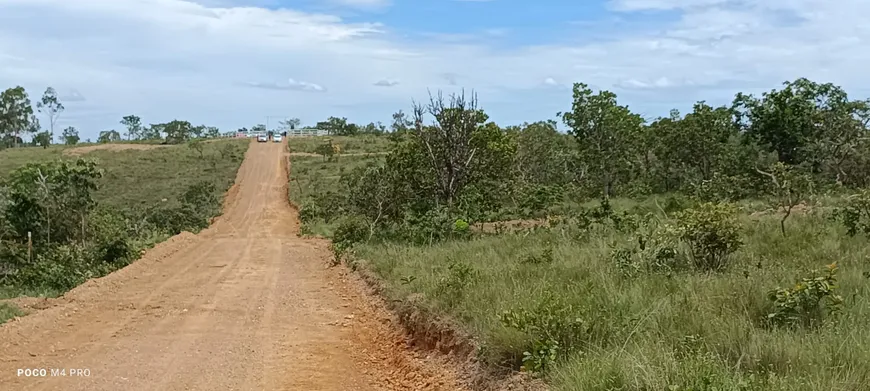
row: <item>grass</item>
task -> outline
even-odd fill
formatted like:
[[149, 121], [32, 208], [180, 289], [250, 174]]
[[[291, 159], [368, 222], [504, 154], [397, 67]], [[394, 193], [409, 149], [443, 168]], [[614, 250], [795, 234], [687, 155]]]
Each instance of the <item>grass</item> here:
[[[839, 197], [823, 197], [788, 218], [786, 237], [779, 232], [779, 217], [764, 200], [750, 200], [739, 202], [742, 247], [733, 255], [725, 271], [705, 273], [690, 270], [625, 276], [611, 256], [614, 247], [638, 241], [634, 235], [600, 224], [586, 230], [568, 226], [511, 232], [425, 246], [396, 243], [372, 243], [355, 246], [356, 265], [372, 271], [385, 281], [387, 299], [404, 302], [451, 320], [471, 334], [481, 344], [480, 358], [491, 366], [517, 369], [529, 349], [549, 336], [568, 337], [576, 347], [541, 374], [555, 390], [587, 391], [706, 390], [870, 390], [870, 329], [865, 326], [870, 314], [870, 238], [846, 236], [844, 228], [831, 219], [831, 207], [843, 202]], [[764, 319], [774, 308], [767, 294], [777, 287], [793, 287], [797, 281], [835, 261], [839, 265], [839, 293], [845, 300], [842, 314], [820, 327], [787, 329], [769, 326]], [[327, 164], [318, 158], [293, 158], [291, 197], [297, 203], [338, 191], [338, 175], [373, 158], [345, 159]], [[610, 204], [618, 211], [660, 216], [680, 203], [680, 196], [658, 195], [639, 199], [613, 199]], [[527, 318], [537, 329], [518, 330], [501, 319], [504, 313]], [[317, 220], [305, 224], [305, 230], [329, 237], [333, 227]], [[597, 206], [596, 200], [562, 204], [560, 211]], [[566, 327], [577, 318], [581, 327], [571, 331]]]
[[[117, 151], [99, 150], [88, 153], [79, 157], [98, 159], [99, 167], [104, 170], [104, 175], [100, 182], [100, 189], [96, 192], [95, 197], [98, 203], [121, 208], [147, 207], [163, 201], [172, 204], [178, 203], [178, 198], [190, 184], [202, 180], [214, 181], [221, 195], [232, 185], [238, 168], [250, 141], [246, 139], [227, 139], [203, 144], [203, 158], [185, 144], [145, 150], [129, 150]], [[47, 149], [37, 148], [22, 148], [0, 151], [0, 179], [16, 168], [30, 162], [44, 162], [60, 158], [69, 159], [78, 158], [65, 156], [61, 153], [66, 146], [54, 146]], [[230, 147], [235, 158], [222, 156], [221, 151]]]
[[[865, 326], [870, 310], [865, 272], [870, 271], [870, 242], [865, 238], [847, 238], [842, 229], [821, 215], [796, 216], [786, 238], [779, 233], [777, 217], [743, 218], [745, 247], [736, 254], [727, 272], [712, 274], [687, 272], [670, 275], [647, 274], [631, 279], [623, 277], [609, 257], [612, 243], [631, 239], [610, 229], [597, 230], [580, 239], [557, 229], [487, 237], [467, 242], [450, 242], [429, 247], [388, 244], [362, 246], [356, 251], [360, 259], [387, 282], [390, 299], [406, 300], [413, 294], [421, 306], [456, 320], [482, 341], [484, 359], [494, 365], [515, 365], [531, 342], [528, 335], [506, 327], [499, 321], [499, 313], [536, 308], [548, 295], [561, 300], [572, 316], [583, 319], [582, 349], [550, 370], [548, 379], [556, 390], [735, 390], [742, 389], [775, 390], [858, 390], [870, 383], [870, 330]], [[838, 323], [815, 330], [782, 330], [763, 327], [760, 322], [771, 309], [765, 294], [777, 286], [791, 286], [811, 271], [835, 261], [840, 265], [841, 294], [846, 298], [845, 310]], [[464, 264], [474, 277], [464, 277], [449, 265]], [[553, 260], [537, 264], [526, 261], [532, 257], [542, 258], [549, 249]]]
[[[347, 136], [333, 136], [331, 138], [333, 143], [340, 145], [342, 154], [352, 153], [354, 154], [365, 153], [376, 153], [386, 151], [390, 141], [387, 136], [364, 135], [351, 137]], [[326, 142], [330, 137], [288, 137], [291, 152], [295, 152], [316, 153], [317, 147]]]
[[25, 313], [17, 307], [11, 304], [5, 303], [0, 303], [0, 324], [4, 323], [11, 319], [19, 316], [23, 316]]
[[[770, 205], [760, 200], [741, 201], [741, 238], [745, 245], [733, 255], [726, 270], [714, 274], [685, 270], [666, 273], [643, 273], [631, 278], [624, 276], [611, 256], [614, 246], [637, 242], [634, 236], [603, 225], [587, 230], [569, 227], [520, 231], [424, 246], [395, 243], [371, 243], [355, 247], [357, 263], [384, 279], [387, 298], [412, 304], [451, 320], [472, 334], [481, 344], [480, 358], [492, 366], [516, 369], [542, 335], [568, 336], [577, 347], [542, 373], [553, 389], [586, 391], [625, 390], [870, 390], [870, 330], [865, 325], [870, 315], [868, 280], [870, 273], [870, 240], [865, 237], [848, 237], [840, 225], [830, 219], [830, 206], [840, 202], [835, 198], [822, 198], [808, 212], [800, 211], [787, 220], [787, 237], [779, 232], [779, 215], [769, 212]], [[782, 329], [768, 326], [763, 319], [774, 309], [767, 296], [773, 288], [794, 286], [795, 282], [834, 261], [839, 264], [839, 293], [846, 299], [841, 316], [819, 328]], [[296, 203], [338, 191], [338, 175], [373, 158], [344, 159], [336, 163], [325, 163], [319, 158], [293, 158], [291, 197]], [[613, 199], [615, 210], [661, 214], [679, 197], [664, 195], [638, 199]], [[511, 327], [499, 317], [503, 314], [527, 315], [539, 331], [521, 331]], [[309, 232], [329, 236], [333, 227], [318, 220], [305, 225]], [[595, 200], [567, 205], [566, 209], [595, 206]], [[579, 318], [581, 327], [570, 333], [565, 324]]]
[[[122, 210], [148, 210], [160, 204], [172, 207], [180, 205], [179, 199], [189, 186], [200, 181], [214, 182], [218, 202], [233, 183], [245, 153], [251, 140], [227, 139], [203, 144], [202, 155], [185, 145], [180, 145], [144, 150], [109, 151], [105, 150], [94, 151], [80, 157], [97, 159], [100, 167], [104, 172], [94, 197], [98, 205], [112, 207]], [[30, 162], [44, 162], [59, 158], [76, 159], [62, 155], [62, 147], [45, 148], [24, 148], [0, 151], [0, 180], [16, 168]], [[65, 292], [54, 288], [6, 286], [0, 285], [0, 299], [22, 296], [39, 297], [53, 297]], [[148, 248], [167, 237], [165, 233], [160, 235], [137, 238], [132, 243], [137, 247]], [[220, 205], [214, 205], [216, 211]]]
[[[342, 174], [371, 163], [382, 161], [385, 157], [378, 155], [360, 155], [356, 156], [342, 156], [335, 161], [329, 162], [319, 157], [291, 157], [292, 166], [289, 186], [289, 198], [297, 205], [304, 205], [316, 198], [324, 198], [341, 191], [339, 179]], [[315, 221], [304, 224], [302, 232], [329, 237], [335, 224], [330, 224], [323, 221]], [[290, 145], [292, 150], [295, 146], [297, 140], [293, 139]]]
[[49, 161], [63, 157], [63, 150], [68, 147], [59, 145], [44, 149], [40, 147], [33, 147], [11, 148], [0, 150], [0, 179], [16, 168], [31, 162], [35, 163]]
[[[240, 140], [230, 139], [225, 141], [203, 143], [203, 156], [184, 145], [140, 151], [131, 150], [122, 152], [102, 151], [91, 152], [87, 156], [99, 159], [105, 171], [101, 183], [101, 188], [96, 195], [98, 201], [117, 207], [148, 206], [164, 200], [170, 204], [178, 203], [178, 198], [189, 185], [202, 180], [213, 181], [219, 193], [223, 194], [233, 183], [244, 153], [250, 144], [250, 140]], [[232, 146], [235, 158], [223, 157], [220, 150]]]

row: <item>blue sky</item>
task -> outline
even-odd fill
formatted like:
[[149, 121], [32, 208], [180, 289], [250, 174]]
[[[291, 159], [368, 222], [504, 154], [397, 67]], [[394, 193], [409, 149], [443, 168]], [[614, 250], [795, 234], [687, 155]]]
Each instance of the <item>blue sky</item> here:
[[66, 107], [58, 126], [76, 126], [86, 138], [117, 127], [122, 116], [136, 113], [148, 124], [180, 119], [230, 130], [267, 121], [267, 117], [298, 117], [308, 125], [331, 116], [344, 116], [355, 122], [389, 121], [392, 113], [426, 97], [427, 90], [453, 92], [463, 89], [477, 91], [482, 106], [501, 126], [548, 119], [571, 107], [570, 84], [582, 82], [618, 93], [620, 101], [650, 119], [667, 114], [671, 108], [688, 109], [699, 99], [714, 104], [727, 104], [738, 91], [759, 93], [798, 77], [839, 84], [856, 97], [870, 97], [870, 79], [864, 67], [870, 59], [870, 31], [862, 17], [870, 11], [870, 2], [859, 0], [602, 0], [591, 1], [325, 0], [0, 0], [0, 89], [22, 84], [35, 100], [48, 85], [57, 88]]

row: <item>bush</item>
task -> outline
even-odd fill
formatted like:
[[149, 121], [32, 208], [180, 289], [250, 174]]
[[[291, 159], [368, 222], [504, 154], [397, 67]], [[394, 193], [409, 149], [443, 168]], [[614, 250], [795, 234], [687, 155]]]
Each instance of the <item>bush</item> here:
[[726, 267], [730, 255], [742, 245], [739, 232], [739, 226], [736, 216], [736, 208], [730, 204], [705, 203], [677, 214], [678, 225], [677, 227], [680, 239], [688, 245], [690, 250], [690, 256], [696, 269], [703, 271], [719, 271]]
[[340, 244], [346, 246], [351, 246], [354, 244], [367, 241], [370, 233], [368, 224], [360, 217], [353, 216], [344, 218], [338, 223], [333, 235], [333, 243]]
[[46, 250], [38, 254], [33, 264], [28, 265], [20, 270], [16, 283], [21, 286], [48, 288], [61, 291], [69, 290], [91, 278], [98, 277], [108, 273], [109, 268], [97, 262], [92, 262], [93, 256], [87, 249], [78, 245], [73, 244], [57, 246]]
[[454, 260], [451, 260], [447, 268], [447, 273], [438, 280], [435, 293], [441, 297], [448, 306], [455, 305], [463, 296], [466, 288], [472, 285], [480, 278], [480, 273], [467, 263]]
[[214, 183], [207, 181], [200, 181], [189, 186], [182, 195], [180, 200], [183, 206], [191, 209], [201, 217], [207, 220], [211, 217], [217, 215], [220, 207], [220, 199], [218, 195], [217, 188]]
[[848, 236], [854, 236], [859, 233], [870, 235], [870, 190], [865, 189], [859, 193], [849, 197], [846, 205], [836, 210], [835, 213], [836, 218], [840, 220], [847, 230]]
[[[418, 244], [430, 244], [443, 241], [452, 238], [456, 236], [455, 225], [457, 221], [455, 218], [451, 218], [449, 213], [444, 208], [430, 210], [421, 215], [415, 214], [409, 214], [395, 228], [395, 232], [391, 233], [392, 238], [400, 241]], [[470, 228], [468, 233], [470, 236]]]
[[611, 259], [619, 270], [622, 275], [628, 277], [633, 277], [641, 272], [652, 273], [669, 273], [676, 270], [681, 269], [685, 266], [684, 257], [680, 257], [679, 232], [673, 225], [658, 222], [647, 216], [636, 231], [627, 245], [614, 249], [611, 253]]
[[578, 316], [579, 311], [562, 299], [552, 294], [546, 294], [544, 298], [531, 309], [523, 308], [505, 311], [498, 317], [503, 326], [524, 333], [529, 340], [521, 360], [521, 369], [537, 373], [545, 373], [554, 365], [556, 361], [567, 357], [579, 349], [583, 340], [587, 335], [584, 321]]
[[818, 327], [826, 320], [838, 314], [842, 310], [843, 298], [835, 293], [838, 288], [836, 276], [838, 270], [838, 266], [834, 263], [827, 266], [823, 272], [817, 272], [811, 277], [801, 279], [793, 288], [776, 288], [769, 293], [768, 299], [773, 302], [773, 309], [767, 316], [767, 320], [775, 326], [794, 327], [798, 326], [811, 327]]

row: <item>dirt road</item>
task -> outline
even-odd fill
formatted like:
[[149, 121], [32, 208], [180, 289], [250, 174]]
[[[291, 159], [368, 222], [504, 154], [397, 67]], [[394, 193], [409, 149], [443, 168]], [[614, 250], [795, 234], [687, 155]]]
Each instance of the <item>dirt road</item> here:
[[[181, 234], [149, 251], [141, 260], [104, 278], [90, 281], [67, 294], [45, 309], [0, 327], [0, 390], [167, 390], [391, 390], [422, 389], [457, 390], [454, 375], [441, 368], [434, 368], [404, 349], [403, 340], [388, 325], [388, 314], [366, 296], [355, 281], [336, 268], [326, 269], [329, 254], [326, 241], [297, 238], [298, 220], [286, 197], [287, 176], [283, 144], [252, 144], [226, 201], [224, 215], [200, 235]], [[18, 376], [18, 369], [47, 370], [46, 377]], [[51, 376], [51, 369], [64, 369], [67, 376]]]

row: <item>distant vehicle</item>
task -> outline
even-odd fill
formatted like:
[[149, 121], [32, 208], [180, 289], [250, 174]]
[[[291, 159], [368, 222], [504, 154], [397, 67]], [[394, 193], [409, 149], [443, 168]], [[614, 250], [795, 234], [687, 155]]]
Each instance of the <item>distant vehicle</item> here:
[[270, 139], [269, 138], [267, 134], [261, 134], [257, 136], [257, 141], [260, 142], [266, 142]]
[[283, 138], [282, 135], [278, 134], [274, 134], [272, 137], [273, 142], [280, 143], [278, 142], [282, 142]]

